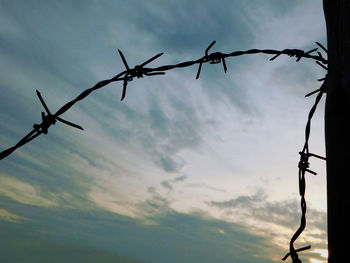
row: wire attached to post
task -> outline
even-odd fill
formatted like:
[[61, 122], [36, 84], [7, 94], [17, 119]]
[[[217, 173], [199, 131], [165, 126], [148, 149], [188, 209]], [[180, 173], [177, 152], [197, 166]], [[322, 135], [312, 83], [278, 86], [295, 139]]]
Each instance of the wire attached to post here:
[[309, 169], [309, 157], [313, 157], [321, 159], [326, 161], [326, 158], [309, 152], [309, 141], [311, 126], [311, 122], [312, 118], [321, 99], [323, 94], [326, 92], [328, 79], [326, 75], [320, 88], [319, 89], [308, 94], [305, 96], [309, 96], [318, 92], [316, 97], [315, 102], [311, 109], [309, 113], [307, 122], [305, 130], [305, 141], [304, 146], [301, 152], [299, 152], [300, 156], [300, 160], [298, 164], [299, 171], [298, 174], [299, 188], [299, 192], [301, 199], [301, 210], [302, 214], [299, 228], [297, 230], [292, 237], [290, 241], [290, 251], [282, 259], [284, 262], [290, 255], [293, 263], [301, 263], [297, 252], [303, 251], [311, 248], [310, 245], [302, 248], [296, 249], [294, 247], [294, 243], [298, 238], [304, 230], [306, 226], [306, 211], [307, 209], [305, 195], [306, 183], [305, 176], [306, 172], [317, 175], [317, 173]]

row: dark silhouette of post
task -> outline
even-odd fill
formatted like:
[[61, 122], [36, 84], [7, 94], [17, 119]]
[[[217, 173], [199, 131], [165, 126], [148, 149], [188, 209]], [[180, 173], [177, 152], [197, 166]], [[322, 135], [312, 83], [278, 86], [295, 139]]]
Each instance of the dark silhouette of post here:
[[346, 257], [349, 252], [348, 236], [350, 220], [349, 212], [350, 204], [350, 186], [348, 183], [350, 167], [350, 70], [350, 0], [323, 0], [324, 10], [327, 27], [328, 57], [328, 81], [325, 116], [325, 132], [327, 164], [327, 194], [328, 216], [328, 235], [329, 263], [338, 263], [347, 261]]

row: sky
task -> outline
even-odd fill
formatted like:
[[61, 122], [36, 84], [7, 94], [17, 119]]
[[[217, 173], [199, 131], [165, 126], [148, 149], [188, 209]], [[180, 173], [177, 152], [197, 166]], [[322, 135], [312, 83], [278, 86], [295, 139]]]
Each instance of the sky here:
[[[279, 262], [288, 251], [290, 238], [300, 223], [300, 210], [298, 188], [298, 152], [302, 150], [307, 116], [315, 98], [303, 96], [318, 88], [326, 72], [313, 61], [304, 59], [298, 62], [286, 56], [270, 61], [271, 55], [257, 54], [226, 59], [228, 71], [224, 73], [222, 65], [203, 64], [200, 78], [196, 80], [197, 66], [167, 71], [165, 75], [146, 77], [129, 82], [126, 98], [121, 102], [122, 82], [114, 82], [92, 93], [60, 117], [85, 127], [83, 132], [58, 122], [50, 128], [47, 135], [42, 135], [22, 147], [0, 162], [0, 262], [87, 262], [162, 263], [211, 262], [268, 263]], [[165, 53], [147, 66], [154, 67], [202, 58], [210, 42], [217, 40], [211, 51], [229, 52], [254, 48], [282, 50], [286, 48], [309, 50], [316, 47], [316, 40], [326, 46], [326, 31], [321, 1], [254, 0], [216, 1], [133, 1], [93, 1], [0, 1], [0, 151], [12, 146], [32, 129], [33, 123], [40, 123], [43, 108], [34, 91], [39, 90], [52, 112], [56, 112], [60, 107], [100, 81], [110, 78], [125, 70], [117, 49], [122, 51], [131, 67], [141, 63], [161, 52]], [[325, 162], [311, 159], [311, 167], [318, 175], [307, 175], [306, 201], [308, 205], [306, 230], [296, 243], [296, 248], [311, 244], [312, 248], [301, 255], [302, 262], [317, 263], [327, 261]], [[310, 151], [324, 156], [323, 99], [312, 121]]]

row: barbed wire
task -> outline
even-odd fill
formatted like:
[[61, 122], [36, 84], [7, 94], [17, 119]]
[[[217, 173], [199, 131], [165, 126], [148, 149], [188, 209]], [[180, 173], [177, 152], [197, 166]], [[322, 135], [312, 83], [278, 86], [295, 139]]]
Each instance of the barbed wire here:
[[[314, 59], [318, 64], [323, 66], [327, 64], [327, 61], [319, 51], [316, 56], [310, 53], [316, 52], [317, 48], [311, 50], [307, 52], [297, 49], [271, 50], [273, 49], [252, 49], [244, 51], [235, 51], [231, 53], [222, 53], [220, 52], [208, 53], [211, 48], [217, 41], [213, 41], [207, 48], [205, 51], [205, 55], [199, 59], [191, 61], [187, 61], [172, 65], [166, 65], [153, 68], [146, 68], [145, 66], [159, 57], [164, 53], [160, 53], [154, 56], [143, 63], [130, 68], [122, 52], [118, 49], [119, 54], [126, 69], [110, 79], [102, 80], [90, 88], [85, 90], [74, 99], [62, 106], [55, 114], [51, 114], [40, 94], [39, 91], [36, 91], [40, 101], [47, 113], [42, 112], [42, 122], [39, 124], [34, 124], [32, 130], [16, 144], [0, 153], [0, 161], [22, 146], [31, 141], [43, 133], [47, 135], [48, 129], [58, 121], [79, 129], [84, 130], [80, 126], [61, 119], [59, 116], [69, 110], [73, 105], [82, 100], [95, 91], [113, 82], [119, 81], [123, 81], [123, 87], [121, 101], [125, 99], [128, 83], [132, 81], [135, 77], [142, 78], [145, 76], [164, 75], [166, 71], [174, 69], [188, 67], [199, 63], [196, 79], [199, 78], [203, 62], [204, 63], [214, 64], [223, 63], [225, 73], [227, 70], [225, 58], [251, 54], [255, 54], [262, 53], [276, 56], [270, 58], [270, 62], [281, 55], [286, 55], [297, 58], [297, 63], [302, 58]], [[317, 42], [315, 43], [323, 49], [324, 47]]]
[[293, 263], [300, 263], [301, 261], [298, 256], [298, 252], [306, 250], [311, 248], [310, 245], [302, 248], [296, 249], [294, 247], [294, 243], [300, 235], [304, 230], [306, 226], [306, 206], [305, 193], [306, 185], [305, 176], [306, 172], [317, 175], [317, 173], [309, 169], [309, 157], [313, 157], [321, 159], [326, 161], [326, 158], [313, 153], [309, 153], [309, 141], [311, 126], [311, 122], [312, 118], [323, 95], [327, 90], [328, 79], [327, 75], [318, 81], [323, 81], [323, 82], [320, 88], [304, 96], [307, 97], [317, 93], [314, 105], [312, 107], [309, 113], [307, 122], [305, 130], [305, 141], [304, 146], [301, 152], [299, 152], [300, 156], [300, 160], [298, 164], [299, 172], [298, 170], [299, 188], [299, 193], [301, 197], [301, 210], [302, 214], [299, 228], [295, 232], [290, 241], [290, 252], [285, 255], [282, 259], [284, 262], [290, 255]]
[[[118, 49], [119, 54], [126, 69], [110, 79], [102, 80], [90, 88], [85, 90], [74, 99], [64, 105], [54, 114], [52, 114], [46, 104], [38, 90], [35, 91], [39, 99], [46, 112], [41, 112], [42, 122], [39, 124], [34, 124], [32, 130], [16, 144], [0, 153], [0, 161], [27, 143], [28, 143], [40, 135], [48, 133], [48, 129], [58, 121], [75, 128], [83, 130], [83, 127], [58, 117], [67, 111], [74, 105], [85, 98], [93, 92], [113, 82], [119, 81], [123, 81], [123, 86], [121, 100], [122, 101], [126, 98], [127, 86], [134, 78], [143, 78], [144, 76], [165, 75], [165, 72], [177, 68], [183, 68], [198, 64], [196, 79], [200, 77], [202, 65], [206, 63], [213, 64], [218, 64], [222, 63], [225, 74], [227, 71], [226, 58], [244, 55], [249, 55], [263, 53], [263, 54], [274, 55], [269, 61], [273, 61], [281, 55], [287, 55], [290, 57], [295, 57], [297, 63], [303, 58], [312, 59], [323, 68], [327, 70], [328, 61], [322, 56], [317, 47], [306, 52], [299, 49], [286, 49], [282, 50], [262, 49], [251, 49], [243, 51], [236, 51], [229, 53], [225, 53], [219, 52], [209, 53], [209, 51], [217, 41], [213, 41], [205, 50], [205, 55], [197, 60], [181, 62], [173, 65], [165, 65], [153, 68], [144, 67], [164, 54], [160, 53], [140, 64], [130, 68], [123, 53]], [[316, 175], [315, 172], [309, 169], [309, 157], [315, 157], [325, 160], [325, 158], [309, 152], [309, 140], [311, 125], [311, 120], [322, 96], [326, 92], [327, 82], [327, 76], [319, 81], [324, 81], [320, 88], [306, 95], [307, 97], [317, 93], [315, 102], [309, 113], [305, 131], [305, 140], [304, 147], [300, 153], [300, 160], [298, 164], [299, 170], [299, 193], [301, 197], [301, 209], [302, 213], [300, 226], [290, 240], [290, 250], [282, 260], [286, 260], [290, 255], [294, 263], [301, 263], [297, 253], [311, 248], [311, 246], [295, 249], [293, 244], [304, 230], [306, 225], [305, 174], [307, 172]], [[324, 46], [317, 42], [316, 43], [319, 47], [326, 52], [328, 51]], [[317, 51], [317, 55], [313, 55], [314, 51]]]

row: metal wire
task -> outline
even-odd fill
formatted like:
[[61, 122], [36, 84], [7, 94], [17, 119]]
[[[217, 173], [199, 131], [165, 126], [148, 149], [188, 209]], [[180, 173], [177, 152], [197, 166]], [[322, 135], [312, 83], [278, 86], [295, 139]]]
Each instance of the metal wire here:
[[300, 156], [300, 160], [298, 164], [299, 172], [298, 171], [299, 187], [299, 193], [301, 197], [301, 210], [302, 214], [299, 228], [295, 232], [290, 241], [290, 252], [285, 255], [282, 259], [284, 262], [290, 255], [293, 263], [300, 263], [301, 261], [298, 256], [298, 252], [306, 250], [311, 248], [310, 245], [302, 248], [296, 249], [294, 247], [294, 243], [300, 235], [304, 230], [306, 226], [306, 209], [307, 209], [305, 197], [305, 191], [306, 185], [305, 176], [306, 172], [317, 175], [317, 173], [309, 169], [309, 157], [315, 157], [326, 161], [326, 158], [309, 152], [309, 141], [311, 126], [311, 122], [312, 118], [321, 99], [324, 93], [326, 92], [328, 80], [327, 76], [319, 81], [324, 81], [319, 89], [308, 94], [305, 96], [307, 97], [318, 92], [316, 97], [315, 102], [311, 109], [309, 113], [307, 122], [305, 130], [305, 141], [304, 146], [301, 152], [299, 152]]
[[[281, 55], [287, 55], [291, 57], [295, 57], [297, 62], [304, 58], [311, 59], [327, 71], [327, 61], [319, 51], [316, 55], [311, 54], [318, 50], [318, 47], [306, 52], [302, 50], [296, 49], [273, 50], [271, 49], [251, 49], [244, 51], [236, 51], [229, 53], [215, 52], [210, 54], [209, 51], [216, 42], [214, 41], [205, 49], [205, 55], [197, 60], [181, 62], [173, 65], [166, 65], [153, 68], [144, 67], [159, 57], [164, 53], [159, 53], [141, 64], [130, 68], [123, 53], [118, 49], [119, 54], [126, 69], [110, 79], [102, 80], [90, 88], [85, 90], [74, 99], [62, 106], [55, 114], [51, 114], [39, 91], [36, 91], [38, 97], [46, 112], [41, 112], [42, 120], [41, 124], [34, 124], [33, 129], [16, 144], [0, 153], [0, 161], [27, 143], [28, 143], [40, 135], [48, 133], [48, 129], [58, 121], [73, 127], [83, 130], [84, 129], [80, 126], [58, 117], [67, 111], [74, 105], [85, 98], [93, 92], [113, 82], [119, 81], [123, 81], [123, 87], [121, 101], [126, 97], [127, 85], [135, 78], [142, 78], [145, 76], [164, 75], [166, 71], [178, 68], [183, 68], [198, 64], [196, 79], [200, 77], [202, 65], [206, 63], [213, 64], [218, 64], [222, 63], [225, 74], [227, 71], [226, 58], [244, 55], [258, 54], [261, 53], [270, 55], [274, 55], [269, 61], [273, 61]], [[300, 153], [300, 160], [298, 164], [299, 170], [298, 176], [299, 180], [299, 193], [301, 197], [301, 210], [302, 212], [300, 226], [290, 240], [290, 250], [282, 260], [286, 260], [290, 255], [294, 263], [301, 263], [297, 253], [312, 247], [308, 246], [297, 249], [294, 248], [294, 243], [306, 227], [306, 223], [305, 176], [306, 172], [316, 175], [315, 172], [309, 169], [309, 157], [315, 157], [325, 160], [325, 158], [309, 152], [309, 141], [311, 125], [311, 120], [319, 102], [326, 91], [327, 85], [327, 76], [319, 80], [324, 82], [320, 88], [306, 95], [307, 97], [317, 93], [315, 102], [309, 113], [305, 131], [305, 141], [304, 146]], [[323, 51], [327, 52], [327, 49], [319, 43], [315, 42]]]
[[[69, 110], [73, 105], [82, 100], [95, 91], [113, 82], [119, 81], [123, 81], [123, 89], [121, 99], [122, 101], [125, 97], [128, 83], [132, 81], [135, 77], [142, 78], [143, 76], [164, 75], [166, 71], [174, 69], [188, 67], [199, 63], [196, 79], [199, 79], [201, 68], [203, 63], [215, 64], [222, 63], [225, 73], [227, 70], [225, 58], [251, 54], [256, 54], [260, 53], [274, 55], [276, 55], [270, 59], [272, 61], [282, 54], [292, 57], [296, 57], [298, 62], [302, 58], [312, 59], [323, 66], [328, 63], [319, 51], [317, 55], [310, 54], [317, 50], [317, 48], [311, 50], [307, 52], [297, 49], [285, 49], [281, 51], [268, 49], [252, 49], [244, 51], [235, 51], [231, 53], [225, 53], [217, 52], [209, 54], [208, 52], [216, 42], [214, 40], [205, 51], [205, 55], [201, 58], [196, 60], [183, 62], [172, 65], [166, 65], [154, 68], [143, 67], [160, 56], [164, 53], [159, 53], [145, 62], [131, 69], [128, 64], [122, 52], [118, 50], [126, 70], [119, 73], [110, 79], [103, 80], [99, 82], [92, 87], [84, 91], [74, 99], [62, 106], [55, 114], [51, 114], [37, 91], [38, 96], [44, 107], [48, 115], [42, 114], [42, 123], [33, 125], [33, 129], [15, 145], [5, 150], [0, 153], [0, 161], [16, 150], [37, 137], [43, 133], [47, 134], [49, 127], [55, 124], [56, 119], [57, 120], [76, 128], [82, 129], [81, 127], [72, 123], [62, 120], [59, 116]], [[322, 48], [325, 48], [317, 42], [315, 43]]]

